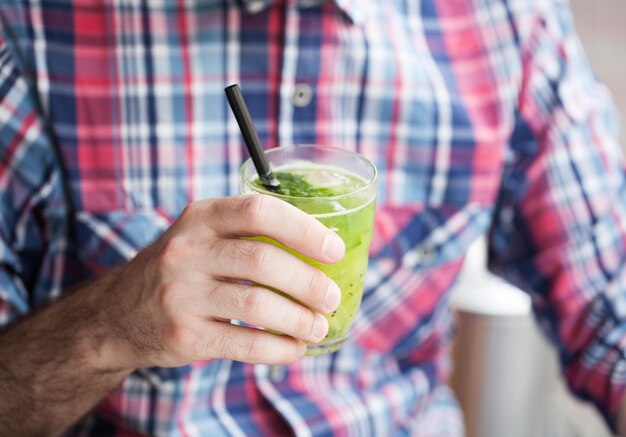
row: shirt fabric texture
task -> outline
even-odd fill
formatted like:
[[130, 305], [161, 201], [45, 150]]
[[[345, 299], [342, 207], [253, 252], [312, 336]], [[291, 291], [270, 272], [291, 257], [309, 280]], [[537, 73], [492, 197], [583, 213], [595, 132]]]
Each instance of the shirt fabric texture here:
[[[150, 368], [136, 371], [68, 434], [75, 435], [240, 436], [244, 435], [463, 436], [462, 420], [446, 382], [450, 369], [451, 313], [448, 296], [469, 244], [487, 234], [490, 269], [529, 292], [540, 324], [557, 345], [569, 386], [579, 395], [594, 402], [610, 421], [626, 387], [626, 192], [623, 163], [616, 139], [616, 117], [607, 91], [594, 77], [581, 50], [566, 0], [336, 0], [332, 1], [208, 0], [2, 0], [0, 34], [0, 326], [8, 326], [16, 318], [60, 296], [66, 289], [129, 260], [158, 236], [192, 200], [239, 193], [239, 168], [247, 153], [222, 91], [228, 84], [240, 83], [264, 146], [319, 143], [356, 151], [373, 160], [379, 171], [378, 210], [363, 303], [346, 346], [335, 354], [305, 358], [282, 369], [215, 359], [174, 369]], [[294, 97], [304, 83], [312, 90], [310, 102]]]

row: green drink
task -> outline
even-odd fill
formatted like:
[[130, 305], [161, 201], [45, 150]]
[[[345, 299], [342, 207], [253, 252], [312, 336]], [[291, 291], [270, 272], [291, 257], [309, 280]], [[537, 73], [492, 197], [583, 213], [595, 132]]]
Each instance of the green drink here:
[[323, 224], [337, 233], [344, 241], [346, 248], [344, 259], [335, 264], [323, 264], [312, 260], [263, 236], [256, 239], [267, 241], [286, 250], [318, 268], [337, 283], [342, 293], [341, 304], [334, 313], [326, 315], [329, 325], [328, 336], [318, 344], [309, 344], [306, 355], [316, 355], [332, 352], [340, 348], [345, 342], [361, 301], [368, 260], [368, 251], [372, 236], [376, 189], [376, 171], [372, 163], [360, 155], [342, 150], [316, 146], [298, 146], [273, 149], [267, 152], [268, 160], [281, 184], [281, 190], [278, 194], [267, 191], [258, 181], [253, 165], [249, 160], [244, 163], [241, 174], [243, 193], [257, 192], [272, 195], [288, 202], [316, 218]]

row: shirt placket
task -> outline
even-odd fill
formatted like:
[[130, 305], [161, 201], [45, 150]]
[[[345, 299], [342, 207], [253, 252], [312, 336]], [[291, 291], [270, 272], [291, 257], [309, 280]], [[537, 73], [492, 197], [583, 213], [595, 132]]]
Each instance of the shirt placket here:
[[284, 384], [289, 375], [289, 370], [288, 366], [278, 366], [256, 365], [254, 371], [255, 380], [257, 387], [265, 397], [290, 426], [295, 436], [302, 437], [306, 437], [313, 436], [304, 418], [292, 404], [289, 400], [282, 395], [279, 385]]
[[[285, 37], [282, 49], [282, 64], [279, 88], [278, 135], [278, 146], [294, 145], [297, 139], [302, 137], [301, 131], [307, 119], [311, 115], [309, 106], [312, 102], [314, 97], [314, 88], [301, 75], [299, 64], [301, 54], [300, 39], [300, 14], [297, 1], [287, 1], [284, 26]], [[290, 426], [295, 435], [305, 437], [311, 434], [305, 419], [283, 394], [278, 386], [285, 383], [289, 376], [289, 366], [283, 365], [255, 365], [254, 372], [255, 382], [258, 388], [268, 401]]]

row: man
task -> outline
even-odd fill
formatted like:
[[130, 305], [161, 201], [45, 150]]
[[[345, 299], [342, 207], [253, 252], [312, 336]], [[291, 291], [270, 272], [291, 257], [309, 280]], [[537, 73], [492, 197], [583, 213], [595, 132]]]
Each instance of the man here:
[[[571, 390], [595, 403], [614, 427], [626, 383], [626, 270], [626, 190], [610, 98], [589, 71], [564, 0], [287, 1], [151, 0], [13, 0], [3, 1], [0, 52], [1, 239], [0, 302], [0, 435], [258, 435], [462, 435], [462, 421], [447, 385], [451, 318], [447, 297], [470, 242], [489, 234], [491, 269], [531, 292], [537, 316], [558, 346]], [[330, 230], [290, 206], [265, 196], [238, 197], [238, 169], [245, 155], [238, 129], [225, 101], [223, 87], [239, 82], [266, 147], [314, 142], [358, 151], [377, 163], [380, 185], [375, 237], [363, 304], [346, 347], [332, 355], [301, 359], [305, 342], [319, 342], [328, 328], [321, 314], [334, 310], [341, 298], [336, 285], [321, 273], [278, 249], [240, 237], [264, 234], [322, 262], [332, 263], [343, 257], [344, 245]], [[237, 278], [282, 289], [303, 303], [299, 305], [259, 286], [244, 286]], [[230, 318], [289, 333], [286, 337], [226, 323]]]

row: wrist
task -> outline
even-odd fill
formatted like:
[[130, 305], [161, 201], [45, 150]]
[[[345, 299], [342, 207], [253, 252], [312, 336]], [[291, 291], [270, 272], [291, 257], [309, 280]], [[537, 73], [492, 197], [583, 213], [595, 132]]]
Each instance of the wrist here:
[[90, 366], [96, 371], [104, 373], [129, 373], [137, 367], [134, 353], [129, 345], [124, 332], [123, 325], [120, 321], [121, 316], [119, 300], [114, 296], [119, 289], [117, 277], [120, 269], [115, 269], [91, 284], [85, 292], [88, 302], [85, 303], [92, 308], [93, 317], [89, 325], [87, 338], [89, 351]]

